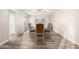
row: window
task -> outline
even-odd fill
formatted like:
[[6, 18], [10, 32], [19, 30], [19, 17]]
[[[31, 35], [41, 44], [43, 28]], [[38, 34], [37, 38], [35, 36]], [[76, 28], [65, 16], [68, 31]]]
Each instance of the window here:
[[24, 17], [24, 31], [27, 31], [28, 29], [28, 23], [29, 19], [27, 15], [25, 16]]

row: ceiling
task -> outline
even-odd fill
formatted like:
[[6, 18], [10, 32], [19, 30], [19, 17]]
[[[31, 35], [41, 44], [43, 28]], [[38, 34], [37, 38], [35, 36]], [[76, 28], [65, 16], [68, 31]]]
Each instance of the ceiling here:
[[38, 15], [42, 14], [47, 15], [52, 14], [57, 10], [53, 9], [25, 9], [24, 11], [29, 15]]

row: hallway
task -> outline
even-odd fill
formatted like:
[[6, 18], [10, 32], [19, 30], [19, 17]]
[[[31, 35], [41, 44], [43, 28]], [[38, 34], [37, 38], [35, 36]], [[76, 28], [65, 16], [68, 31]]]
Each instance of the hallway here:
[[0, 49], [27, 49], [25, 48], [30, 49], [30, 48], [37, 49], [68, 49], [66, 48], [70, 49], [74, 49], [79, 48], [79, 46], [78, 46], [64, 38], [60, 35], [55, 32], [53, 32], [51, 33], [51, 37], [49, 38], [50, 37], [46, 38], [45, 37], [45, 41], [40, 43], [41, 42], [38, 43], [34, 41], [35, 39], [34, 38], [30, 38], [29, 36], [29, 32], [24, 33], [22, 36], [15, 36], [10, 38], [8, 42], [7, 42], [1, 46], [0, 45]]

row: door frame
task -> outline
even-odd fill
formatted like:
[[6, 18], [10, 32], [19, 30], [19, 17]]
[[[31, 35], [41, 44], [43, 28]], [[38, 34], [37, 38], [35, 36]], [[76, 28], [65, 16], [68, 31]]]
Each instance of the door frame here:
[[16, 16], [16, 12], [12, 10], [9, 10], [9, 17], [10, 17], [10, 13], [13, 13], [15, 15], [14, 18], [15, 16], [14, 22], [15, 20], [15, 26], [14, 24], [15, 27], [15, 31], [14, 29], [15, 33], [11, 34], [10, 31], [10, 18], [7, 19], [9, 19], [9, 36], [14, 35], [16, 35]]

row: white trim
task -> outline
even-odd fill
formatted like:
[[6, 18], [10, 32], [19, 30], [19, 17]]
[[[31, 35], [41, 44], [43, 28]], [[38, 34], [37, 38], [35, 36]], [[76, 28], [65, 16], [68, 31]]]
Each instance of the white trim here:
[[73, 40], [70, 39], [73, 39], [69, 37], [62, 34], [55, 30], [52, 31], [54, 31], [62, 36], [72, 42], [77, 45], [79, 45], [79, 43], [78, 43]]
[[7, 40], [3, 42], [0, 44], [0, 46], [9, 41], [10, 40]]

